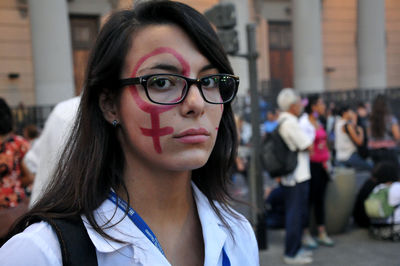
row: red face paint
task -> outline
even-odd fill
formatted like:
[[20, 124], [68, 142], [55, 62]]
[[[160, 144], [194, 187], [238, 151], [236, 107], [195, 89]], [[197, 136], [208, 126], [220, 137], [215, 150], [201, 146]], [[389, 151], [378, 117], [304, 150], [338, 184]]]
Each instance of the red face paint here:
[[[151, 128], [140, 128], [143, 135], [146, 136], [152, 137], [154, 147], [157, 153], [162, 153], [162, 150], [160, 142], [160, 137], [173, 133], [173, 127], [166, 127], [160, 128], [160, 114], [169, 110], [175, 107], [174, 105], [161, 105], [151, 104], [143, 100], [139, 95], [136, 86], [131, 86], [130, 89], [132, 96], [139, 108], [145, 112], [150, 114], [151, 122]], [[137, 72], [139, 68], [147, 59], [151, 57], [159, 54], [166, 53], [173, 55], [180, 63], [182, 67], [182, 73], [184, 76], [188, 76], [190, 72], [190, 67], [188, 63], [178, 52], [171, 48], [165, 47], [161, 47], [156, 49], [150, 53], [140, 58], [133, 71], [131, 77], [136, 77]]]

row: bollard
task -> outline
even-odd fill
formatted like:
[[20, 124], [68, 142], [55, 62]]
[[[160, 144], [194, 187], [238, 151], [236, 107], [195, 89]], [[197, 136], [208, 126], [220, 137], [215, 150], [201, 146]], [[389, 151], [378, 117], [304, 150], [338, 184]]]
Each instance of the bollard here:
[[336, 234], [344, 232], [349, 224], [351, 215], [355, 201], [356, 193], [356, 180], [355, 171], [353, 168], [337, 167], [334, 172], [333, 179], [328, 184], [326, 192], [325, 205], [325, 223], [328, 234]]

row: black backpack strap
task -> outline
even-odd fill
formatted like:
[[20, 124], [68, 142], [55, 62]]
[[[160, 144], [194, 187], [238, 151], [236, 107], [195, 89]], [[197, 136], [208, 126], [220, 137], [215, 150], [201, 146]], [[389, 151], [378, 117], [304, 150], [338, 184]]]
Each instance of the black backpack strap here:
[[97, 261], [96, 250], [88, 234], [86, 229], [80, 216], [75, 216], [75, 217], [59, 219], [51, 219], [43, 217], [34, 217], [38, 219], [36, 220], [41, 220], [45, 221], [52, 226], [57, 235], [60, 245], [62, 256], [63, 266], [76, 266], [80, 265], [91, 266], [96, 266], [98, 265]]

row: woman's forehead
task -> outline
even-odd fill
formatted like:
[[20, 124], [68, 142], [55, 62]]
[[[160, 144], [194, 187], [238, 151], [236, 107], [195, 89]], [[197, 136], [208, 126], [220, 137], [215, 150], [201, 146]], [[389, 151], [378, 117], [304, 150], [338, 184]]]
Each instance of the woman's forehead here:
[[196, 46], [185, 32], [179, 27], [175, 25], [149, 25], [137, 32], [133, 38], [131, 48], [127, 56], [124, 71], [124, 76], [128, 75], [131, 76], [137, 72], [141, 72], [143, 68], [150, 68], [157, 64], [161, 63], [170, 64], [181, 69], [183, 74], [189, 74], [191, 68], [201, 68], [205, 65], [209, 65], [210, 64], [209, 60], [202, 55], [198, 50]]

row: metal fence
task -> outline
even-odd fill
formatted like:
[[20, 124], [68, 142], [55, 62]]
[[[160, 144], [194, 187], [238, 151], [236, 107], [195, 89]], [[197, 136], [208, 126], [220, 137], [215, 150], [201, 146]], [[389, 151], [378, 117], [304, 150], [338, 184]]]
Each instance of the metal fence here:
[[[326, 103], [344, 104], [348, 104], [355, 107], [358, 102], [371, 103], [376, 96], [380, 94], [385, 94], [390, 104], [391, 110], [396, 117], [400, 118], [400, 88], [388, 88], [386, 89], [371, 89], [367, 90], [363, 89], [346, 90], [340, 91], [329, 91], [320, 94]], [[29, 107], [20, 106], [12, 108], [14, 118], [16, 133], [22, 134], [23, 128], [28, 125], [36, 125], [39, 129], [43, 128], [45, 121], [54, 107], [55, 106], [31, 106]], [[246, 101], [246, 96], [241, 96], [236, 99], [233, 104], [233, 109], [235, 113], [246, 117], [250, 102], [248, 98]], [[272, 90], [272, 93], [265, 87], [260, 94], [260, 100], [262, 99], [270, 107], [276, 107], [276, 97], [279, 92], [277, 89]], [[307, 94], [302, 94], [302, 97], [307, 97]]]
[[[336, 106], [342, 104], [347, 104], [354, 108], [359, 102], [371, 104], [375, 97], [380, 94], [386, 95], [392, 112], [396, 117], [400, 118], [400, 88], [388, 88], [386, 89], [360, 89], [336, 91], [330, 91], [324, 92], [320, 94], [321, 96], [327, 104], [334, 103]], [[276, 98], [279, 93], [279, 89], [273, 89], [263, 88], [260, 94], [260, 99], [267, 103], [267, 108], [270, 107], [277, 108]], [[233, 109], [235, 113], [241, 115], [241, 116], [246, 115], [246, 108], [248, 109], [249, 104], [249, 99], [246, 99], [246, 96], [238, 96], [233, 105]], [[300, 96], [305, 97], [311, 94], [304, 93]]]
[[17, 107], [13, 107], [12, 110], [14, 121], [14, 128], [16, 133], [21, 135], [23, 134], [23, 130], [26, 126], [31, 125], [35, 125], [39, 129], [43, 128], [46, 120], [52, 110], [55, 106], [34, 106], [26, 107], [21, 105]]

